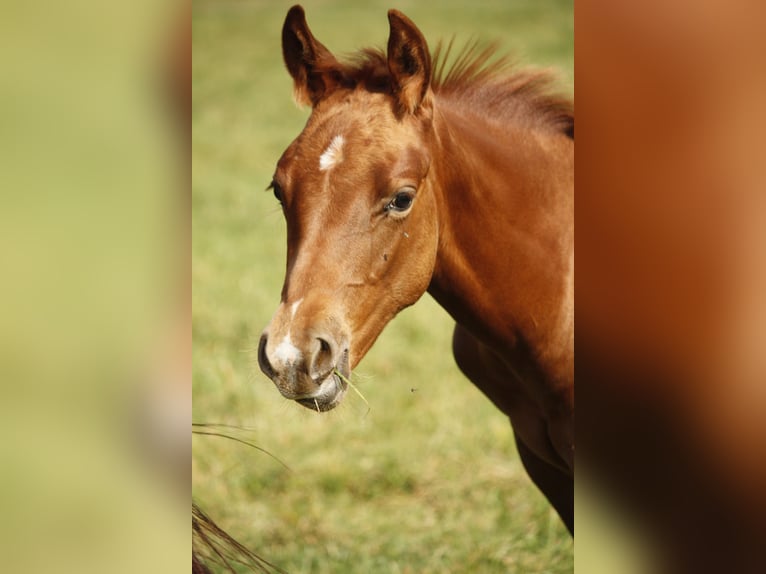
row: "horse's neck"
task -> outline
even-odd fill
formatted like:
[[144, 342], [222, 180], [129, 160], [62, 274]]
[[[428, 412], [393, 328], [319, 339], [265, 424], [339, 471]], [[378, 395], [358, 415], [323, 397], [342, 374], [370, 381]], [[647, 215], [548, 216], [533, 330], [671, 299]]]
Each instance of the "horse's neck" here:
[[562, 136], [535, 134], [520, 127], [494, 125], [463, 114], [451, 106], [435, 110], [434, 128], [440, 152], [435, 154], [432, 183], [439, 207], [440, 238], [436, 266], [429, 291], [455, 319], [488, 343], [507, 348], [521, 340], [538, 353], [548, 353], [552, 345], [562, 349], [568, 346], [571, 317], [573, 250], [573, 200], [572, 169], [573, 143]]

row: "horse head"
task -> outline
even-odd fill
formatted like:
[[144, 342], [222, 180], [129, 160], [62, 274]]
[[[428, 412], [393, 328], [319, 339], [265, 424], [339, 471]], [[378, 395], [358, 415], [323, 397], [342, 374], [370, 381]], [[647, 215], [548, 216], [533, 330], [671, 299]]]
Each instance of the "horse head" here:
[[435, 197], [428, 177], [433, 139], [432, 119], [431, 58], [423, 35], [408, 18], [396, 11], [389, 11], [390, 32], [387, 53], [367, 51], [356, 64], [342, 64], [310, 32], [301, 6], [290, 9], [281, 34], [284, 62], [294, 81], [295, 100], [313, 108], [303, 132], [291, 143], [278, 162], [271, 186], [287, 221], [287, 269], [279, 306], [261, 337], [258, 355], [260, 367], [284, 396], [317, 411], [331, 410], [343, 399], [349, 375], [391, 319], [404, 308], [416, 302], [429, 286], [437, 253], [438, 235]]

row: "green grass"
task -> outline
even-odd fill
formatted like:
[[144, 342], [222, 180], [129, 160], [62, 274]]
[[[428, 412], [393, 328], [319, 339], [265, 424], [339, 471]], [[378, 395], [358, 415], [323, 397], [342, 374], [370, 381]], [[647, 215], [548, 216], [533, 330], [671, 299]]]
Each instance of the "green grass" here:
[[[574, 546], [555, 515], [527, 477], [517, 457], [509, 422], [459, 373], [449, 352], [452, 320], [427, 296], [392, 322], [354, 374], [353, 380], [370, 405], [351, 392], [338, 409], [321, 415], [284, 400], [257, 368], [254, 352], [260, 332], [277, 306], [284, 271], [285, 227], [280, 210], [266, 188], [278, 156], [304, 125], [308, 113], [293, 104], [290, 80], [282, 64], [278, 34], [290, 2], [208, 0], [193, 3], [193, 417], [196, 422], [236, 424], [248, 429], [233, 432], [278, 456], [291, 470], [252, 448], [219, 438], [203, 436], [193, 438], [193, 495], [215, 520], [243, 543], [290, 573], [571, 572]], [[339, 55], [364, 46], [385, 46], [388, 29], [386, 9], [397, 6], [420, 26], [433, 47], [438, 38], [499, 40], [523, 61], [562, 69], [563, 89], [571, 89], [573, 21], [571, 2], [347, 2], [303, 2], [311, 28], [319, 39]]]

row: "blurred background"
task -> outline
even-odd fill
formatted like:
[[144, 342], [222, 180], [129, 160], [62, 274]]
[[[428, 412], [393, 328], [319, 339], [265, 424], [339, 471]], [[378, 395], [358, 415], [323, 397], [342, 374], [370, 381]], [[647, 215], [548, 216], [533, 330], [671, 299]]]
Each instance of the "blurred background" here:
[[[289, 572], [551, 572], [572, 572], [573, 543], [553, 511], [525, 474], [517, 455], [509, 423], [458, 371], [451, 356], [452, 320], [427, 295], [391, 323], [356, 371], [354, 380], [368, 403], [352, 392], [338, 409], [320, 416], [282, 398], [258, 368], [255, 353], [258, 337], [278, 305], [285, 264], [285, 226], [280, 208], [267, 188], [278, 157], [304, 125], [310, 112], [293, 104], [291, 81], [282, 63], [280, 33], [290, 2], [200, 0], [193, 3], [192, 163], [193, 389], [193, 422], [218, 425], [202, 429], [250, 442], [269, 454], [232, 440], [206, 435], [193, 436], [193, 498], [221, 527], [258, 554]], [[339, 57], [365, 47], [385, 47], [388, 35], [387, 9], [399, 8], [419, 26], [433, 50], [438, 40], [455, 37], [457, 46], [472, 39], [496, 41], [522, 64], [558, 69], [562, 93], [573, 93], [573, 5], [566, 1], [415, 2], [411, 1], [361, 2], [347, 1], [303, 1], [310, 27], [317, 38]]]
[[104, 3], [81, 0], [51, 3], [9, 1], [0, 5], [0, 238], [0, 506], [3, 516], [0, 539], [3, 572], [170, 572], [179, 563], [188, 571], [190, 542], [189, 529], [190, 310], [189, 277], [189, 93], [190, 59], [189, 6], [177, 0]]

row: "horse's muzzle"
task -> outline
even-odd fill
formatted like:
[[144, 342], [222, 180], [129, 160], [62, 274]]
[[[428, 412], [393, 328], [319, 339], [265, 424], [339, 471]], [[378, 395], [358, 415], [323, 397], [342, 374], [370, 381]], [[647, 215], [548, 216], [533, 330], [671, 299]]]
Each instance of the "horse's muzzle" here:
[[348, 347], [339, 345], [334, 338], [328, 335], [313, 337], [306, 349], [298, 348], [293, 343], [288, 333], [278, 345], [270, 344], [268, 332], [264, 332], [259, 342], [258, 361], [262, 372], [271, 379], [284, 397], [293, 400], [310, 409], [322, 412], [330, 410], [340, 403], [348, 387], [346, 381], [350, 374]]

